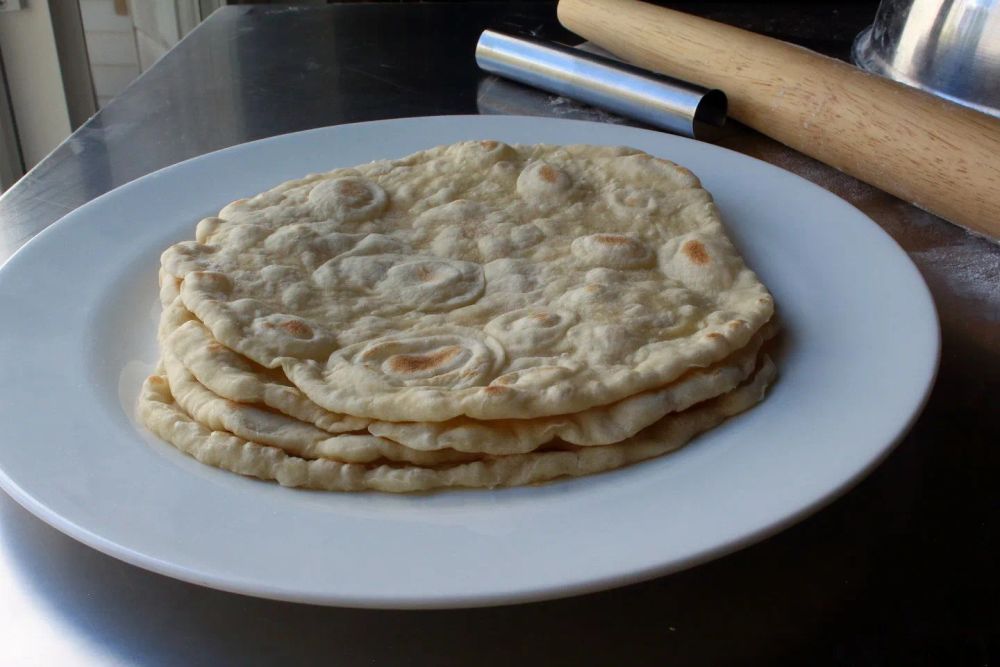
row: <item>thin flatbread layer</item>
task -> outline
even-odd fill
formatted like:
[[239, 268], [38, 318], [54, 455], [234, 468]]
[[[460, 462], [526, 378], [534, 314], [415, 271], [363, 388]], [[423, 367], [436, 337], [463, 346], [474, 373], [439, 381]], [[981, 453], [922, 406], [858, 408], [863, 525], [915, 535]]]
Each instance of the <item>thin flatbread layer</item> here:
[[261, 404], [301, 421], [335, 434], [364, 430], [371, 420], [328, 411], [313, 402], [288, 381], [280, 369], [267, 369], [228, 349], [213, 338], [207, 328], [195, 319], [178, 299], [166, 309], [162, 317], [160, 346], [163, 354], [177, 358], [198, 381], [217, 396], [236, 402]]
[[198, 223], [197, 241], [175, 244], [161, 256], [164, 272], [181, 280], [182, 301], [222, 344], [268, 368], [280, 368], [309, 398], [329, 411], [388, 421], [442, 421], [463, 415], [478, 419], [519, 419], [574, 413], [668, 384], [694, 367], [710, 366], [745, 346], [773, 312], [773, 299], [727, 238], [712, 198], [688, 170], [632, 149], [585, 146], [512, 146], [485, 140], [443, 146], [406, 157], [310, 176], [225, 207], [218, 216]]
[[447, 448], [465, 452], [504, 455], [530, 452], [553, 440], [584, 447], [607, 445], [623, 441], [669, 414], [682, 412], [694, 405], [733, 390], [753, 372], [761, 345], [761, 336], [756, 336], [749, 345], [726, 360], [706, 369], [694, 369], [664, 388], [639, 393], [609, 405], [597, 406], [573, 414], [525, 419], [478, 420], [466, 417], [459, 417], [441, 422], [390, 422], [374, 420], [367, 427], [371, 433], [400, 443], [410, 448], [430, 451]]
[[765, 355], [761, 367], [748, 382], [731, 392], [683, 412], [669, 415], [630, 439], [618, 444], [561, 451], [545, 451], [498, 457], [448, 466], [426, 467], [407, 465], [369, 465], [337, 462], [325, 459], [310, 460], [290, 455], [282, 449], [249, 441], [224, 431], [213, 430], [193, 420], [173, 401], [168, 381], [161, 375], [150, 376], [144, 384], [139, 401], [139, 416], [153, 433], [203, 463], [248, 476], [274, 480], [285, 486], [337, 491], [375, 490], [393, 492], [416, 492], [448, 487], [491, 487], [533, 484], [568, 476], [578, 476], [609, 470], [654, 457], [679, 448], [696, 435], [714, 427], [726, 419], [748, 409], [760, 401], [775, 375], [774, 366]]
[[212, 430], [227, 431], [239, 437], [265, 445], [277, 447], [292, 455], [309, 459], [326, 458], [342, 462], [357, 463], [369, 463], [377, 461], [390, 461], [412, 463], [418, 465], [438, 465], [472, 460], [474, 456], [447, 449], [428, 451], [413, 450], [396, 442], [366, 432], [333, 434], [282, 414], [257, 407], [220, 398], [200, 384], [175, 357], [164, 351], [162, 363], [175, 403], [193, 420]]
[[158, 278], [159, 290], [158, 294], [162, 308], [166, 309], [179, 298], [180, 294], [181, 279], [175, 277], [169, 274], [161, 267], [158, 272]]
[[611, 444], [629, 437], [671, 412], [677, 412], [731, 390], [747, 378], [755, 366], [757, 354], [763, 341], [774, 332], [769, 325], [753, 338], [748, 346], [709, 368], [692, 370], [668, 386], [634, 395], [611, 405], [594, 407], [579, 413], [524, 420], [478, 420], [462, 417], [440, 422], [388, 422], [350, 417], [329, 412], [313, 403], [285, 379], [279, 370], [261, 367], [215, 341], [206, 327], [195, 320], [189, 320], [167, 335], [162, 347], [165, 357], [175, 356], [200, 383], [219, 397], [242, 403], [260, 403], [333, 433], [366, 430], [372, 434], [420, 451], [451, 450], [499, 455], [529, 452], [552, 440], [559, 439], [567, 443], [584, 446]]

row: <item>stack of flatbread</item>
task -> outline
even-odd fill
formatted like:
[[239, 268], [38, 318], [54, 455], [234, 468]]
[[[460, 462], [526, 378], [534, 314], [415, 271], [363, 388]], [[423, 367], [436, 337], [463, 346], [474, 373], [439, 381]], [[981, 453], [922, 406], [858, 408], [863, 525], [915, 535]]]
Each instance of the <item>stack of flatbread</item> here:
[[441, 487], [488, 487], [530, 484], [607, 470], [666, 453], [760, 401], [776, 370], [762, 348], [774, 332], [772, 297], [728, 241], [711, 197], [692, 172], [634, 149], [587, 146], [509, 145], [495, 141], [470, 141], [288, 182], [252, 198], [235, 201], [197, 225], [196, 239], [171, 246], [161, 257], [160, 366], [144, 385], [139, 404], [140, 418], [152, 432], [205, 464], [291, 486], [331, 490], [421, 491]]

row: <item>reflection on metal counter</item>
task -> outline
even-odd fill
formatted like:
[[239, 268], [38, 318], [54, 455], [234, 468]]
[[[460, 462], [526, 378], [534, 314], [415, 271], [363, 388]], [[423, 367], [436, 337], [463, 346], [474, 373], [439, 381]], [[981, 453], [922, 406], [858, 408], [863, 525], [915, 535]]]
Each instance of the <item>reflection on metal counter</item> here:
[[487, 76], [480, 80], [477, 89], [477, 108], [480, 114], [542, 116], [618, 124], [629, 124], [628, 119], [562, 96], [558, 96], [496, 76]]
[[[476, 60], [481, 68], [492, 73], [632, 118], [669, 132], [699, 139], [713, 138], [726, 119], [727, 101], [724, 93], [646, 71], [628, 64], [575, 48], [527, 37], [513, 36], [486, 29], [482, 34], [476, 47]], [[512, 94], [517, 88], [507, 88]], [[480, 98], [484, 95], [481, 85]]]

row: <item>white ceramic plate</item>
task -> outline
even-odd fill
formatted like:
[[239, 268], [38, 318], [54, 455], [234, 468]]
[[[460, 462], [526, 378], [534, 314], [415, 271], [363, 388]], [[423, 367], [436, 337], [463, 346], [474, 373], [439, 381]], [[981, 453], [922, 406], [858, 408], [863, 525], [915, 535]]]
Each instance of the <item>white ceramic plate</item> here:
[[[618, 126], [540, 118], [475, 116], [404, 119], [325, 128], [249, 143], [184, 162], [129, 183], [81, 207], [31, 240], [0, 271], [0, 482], [6, 491], [41, 519], [96, 549], [144, 568], [207, 586], [265, 597], [338, 605], [380, 607], [443, 607], [497, 604], [568, 595], [633, 582], [685, 568], [761, 539], [820, 507], [859, 479], [887, 454], [918, 414], [933, 382], [939, 351], [938, 323], [929, 291], [908, 257], [878, 226], [849, 204], [793, 174], [728, 150], [668, 135]], [[779, 379], [764, 404], [699, 438], [678, 453], [613, 472], [531, 488], [453, 491], [429, 495], [339, 494], [292, 490], [203, 466], [145, 433], [132, 417], [139, 384], [155, 363], [156, 275], [159, 253], [172, 242], [193, 237], [194, 223], [232, 201], [310, 172], [406, 154], [432, 146], [476, 137], [527, 143], [586, 143], [634, 146], [693, 168], [716, 198], [735, 243], [775, 296], [785, 326]]]

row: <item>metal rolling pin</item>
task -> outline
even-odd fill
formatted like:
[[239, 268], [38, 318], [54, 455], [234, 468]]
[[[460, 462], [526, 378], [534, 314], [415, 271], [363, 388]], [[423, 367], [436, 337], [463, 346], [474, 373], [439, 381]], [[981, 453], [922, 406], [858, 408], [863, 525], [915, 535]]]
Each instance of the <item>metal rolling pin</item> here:
[[700, 139], [711, 136], [725, 123], [728, 101], [724, 93], [646, 71], [626, 63], [571, 47], [522, 36], [517, 36], [486, 30], [481, 35], [476, 48], [476, 61], [483, 70], [640, 121], [673, 133]]

